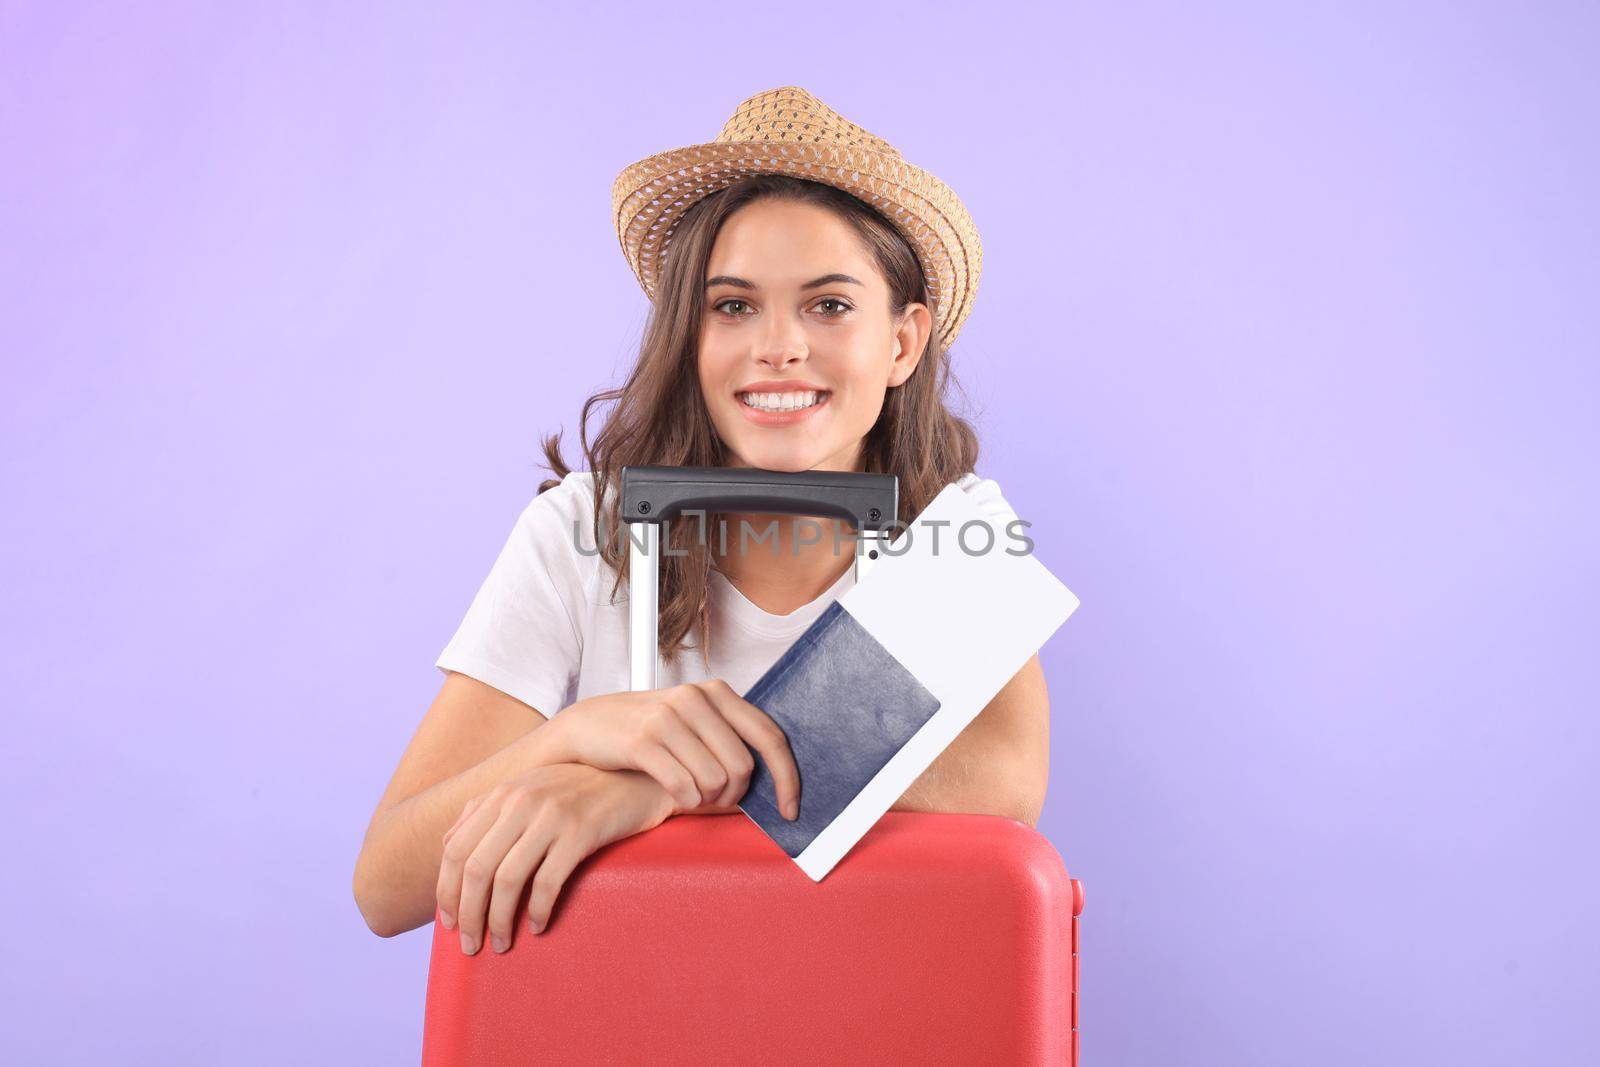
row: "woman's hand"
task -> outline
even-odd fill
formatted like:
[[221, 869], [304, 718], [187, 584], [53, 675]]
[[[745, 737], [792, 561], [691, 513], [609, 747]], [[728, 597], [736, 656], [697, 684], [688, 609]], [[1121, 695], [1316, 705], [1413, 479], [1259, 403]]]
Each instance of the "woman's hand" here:
[[721, 807], [736, 805], [746, 793], [755, 764], [746, 743], [761, 754], [772, 775], [781, 812], [791, 820], [799, 816], [800, 775], [784, 732], [763, 711], [738, 696], [726, 682], [717, 679], [654, 690], [622, 692], [582, 699], [560, 712], [535, 733], [550, 762], [579, 762], [601, 769], [634, 769], [650, 775], [688, 811], [705, 804]]
[[532, 877], [527, 916], [533, 933], [539, 933], [547, 923], [556, 898], [574, 868], [590, 854], [609, 843], [659, 825], [676, 810], [673, 798], [647, 775], [636, 771], [605, 771], [577, 763], [542, 765], [470, 801], [446, 835], [437, 891], [441, 920], [448, 930], [459, 922], [462, 950], [471, 955], [482, 945], [485, 920], [496, 952], [509, 949], [516, 909]]

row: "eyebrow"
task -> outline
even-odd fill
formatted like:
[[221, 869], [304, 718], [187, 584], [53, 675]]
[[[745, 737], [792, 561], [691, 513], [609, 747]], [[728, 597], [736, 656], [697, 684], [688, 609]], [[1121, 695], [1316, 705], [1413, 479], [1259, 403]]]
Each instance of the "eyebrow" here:
[[[811, 289], [830, 284], [852, 284], [864, 287], [864, 283], [854, 277], [841, 273], [831, 273], [815, 279], [802, 285], [800, 289]], [[717, 285], [727, 285], [748, 290], [754, 290], [758, 288], [753, 282], [735, 276], [719, 275], [706, 279], [705, 288], [709, 289]]]

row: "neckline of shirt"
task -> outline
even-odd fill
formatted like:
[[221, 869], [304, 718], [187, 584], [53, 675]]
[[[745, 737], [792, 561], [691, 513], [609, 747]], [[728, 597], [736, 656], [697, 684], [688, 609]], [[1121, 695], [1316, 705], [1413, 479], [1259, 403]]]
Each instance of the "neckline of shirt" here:
[[827, 606], [854, 585], [854, 567], [848, 567], [833, 583], [816, 598], [786, 614], [774, 614], [766, 611], [748, 599], [723, 572], [713, 569], [711, 573], [711, 593], [723, 617], [750, 631], [769, 637], [791, 637], [803, 632]]

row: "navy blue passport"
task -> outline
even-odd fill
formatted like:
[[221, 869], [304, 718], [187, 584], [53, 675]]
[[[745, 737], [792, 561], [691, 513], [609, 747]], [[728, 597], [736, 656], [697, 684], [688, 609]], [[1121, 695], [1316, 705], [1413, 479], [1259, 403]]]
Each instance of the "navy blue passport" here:
[[766, 713], [785, 732], [801, 778], [800, 817], [792, 822], [779, 812], [774, 781], [761, 755], [752, 750], [756, 764], [740, 808], [793, 858], [799, 855], [840, 813], [941, 706], [938, 700], [837, 601], [828, 606], [743, 697]]

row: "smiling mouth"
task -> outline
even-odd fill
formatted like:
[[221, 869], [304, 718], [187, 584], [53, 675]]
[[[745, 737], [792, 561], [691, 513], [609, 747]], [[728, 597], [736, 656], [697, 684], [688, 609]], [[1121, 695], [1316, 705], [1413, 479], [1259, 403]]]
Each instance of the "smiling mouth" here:
[[791, 390], [782, 392], [749, 392], [736, 394], [739, 401], [746, 407], [759, 412], [777, 414], [810, 410], [823, 404], [832, 393], [825, 390]]

